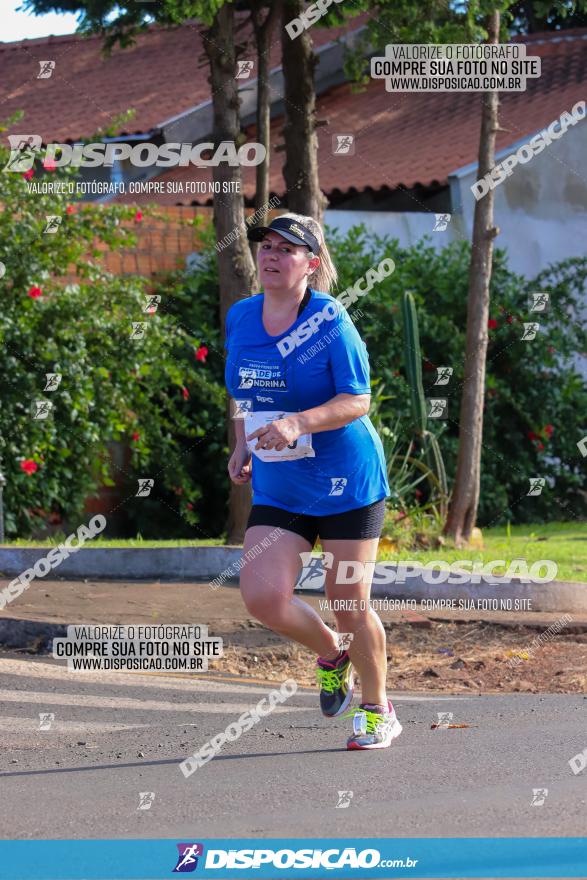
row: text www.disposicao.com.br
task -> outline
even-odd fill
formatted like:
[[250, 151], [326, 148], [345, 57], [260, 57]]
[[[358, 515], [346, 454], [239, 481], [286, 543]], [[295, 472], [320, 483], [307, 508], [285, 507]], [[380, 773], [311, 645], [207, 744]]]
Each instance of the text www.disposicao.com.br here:
[[93, 658], [70, 658], [68, 662], [73, 670], [85, 671], [92, 670], [96, 671], [109, 670], [136, 670], [147, 671], [154, 670], [177, 671], [202, 670], [202, 659], [198, 657], [189, 657], [139, 658], [117, 658], [95, 657]]

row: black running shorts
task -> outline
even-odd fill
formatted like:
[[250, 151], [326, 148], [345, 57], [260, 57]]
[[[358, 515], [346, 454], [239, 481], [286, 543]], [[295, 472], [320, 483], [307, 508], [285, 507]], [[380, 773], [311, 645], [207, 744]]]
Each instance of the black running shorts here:
[[385, 498], [368, 505], [338, 514], [319, 516], [294, 513], [271, 505], [253, 505], [246, 528], [259, 525], [278, 527], [298, 534], [305, 538], [313, 547], [318, 536], [322, 539], [364, 539], [380, 537], [385, 513]]

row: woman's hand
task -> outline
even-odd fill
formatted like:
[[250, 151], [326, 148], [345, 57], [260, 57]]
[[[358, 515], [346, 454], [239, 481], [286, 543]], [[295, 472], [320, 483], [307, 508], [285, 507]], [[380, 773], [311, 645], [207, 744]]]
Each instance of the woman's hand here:
[[248, 449], [246, 444], [237, 444], [229, 460], [228, 469], [230, 479], [236, 484], [244, 484], [250, 480], [252, 475], [252, 463], [251, 465], [252, 454]]
[[254, 449], [275, 449], [280, 452], [300, 437], [302, 432], [299, 428], [296, 418], [292, 416], [280, 419], [258, 429], [246, 437], [249, 442], [257, 437], [258, 442]]

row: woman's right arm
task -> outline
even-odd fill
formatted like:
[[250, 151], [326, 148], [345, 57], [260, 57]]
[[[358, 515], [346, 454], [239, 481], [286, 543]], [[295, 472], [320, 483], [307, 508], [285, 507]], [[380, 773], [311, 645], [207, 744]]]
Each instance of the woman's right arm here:
[[230, 478], [235, 484], [243, 484], [249, 481], [252, 476], [252, 454], [247, 447], [244, 418], [235, 419], [235, 446], [228, 464], [228, 470]]
[[236, 446], [246, 446], [246, 437], [244, 424], [245, 420], [244, 418], [235, 419], [235, 426]]

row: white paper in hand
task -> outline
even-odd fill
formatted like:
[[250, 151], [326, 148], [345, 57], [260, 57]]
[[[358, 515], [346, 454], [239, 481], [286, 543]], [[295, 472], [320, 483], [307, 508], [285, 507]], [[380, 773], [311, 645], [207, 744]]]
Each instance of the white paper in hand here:
[[[290, 445], [279, 451], [274, 448], [268, 449], [254, 449], [260, 438], [255, 438], [247, 443], [248, 449], [261, 460], [266, 462], [295, 460], [306, 457], [316, 457], [312, 445], [312, 434], [303, 434]], [[264, 427], [277, 420], [295, 414], [290, 412], [280, 411], [247, 412], [244, 424], [246, 437], [260, 428]]]

